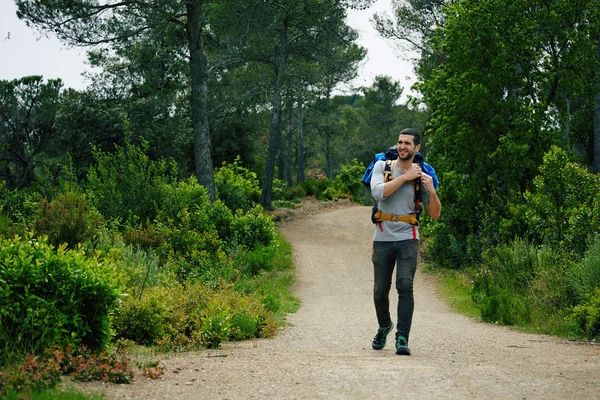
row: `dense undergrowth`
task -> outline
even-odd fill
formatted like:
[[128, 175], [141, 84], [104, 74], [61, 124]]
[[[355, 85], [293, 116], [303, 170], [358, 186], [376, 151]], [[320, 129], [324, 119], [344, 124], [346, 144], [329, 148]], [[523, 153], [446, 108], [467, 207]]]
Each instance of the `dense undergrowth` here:
[[[11, 396], [25, 393], [29, 396], [54, 387], [63, 374], [78, 380], [96, 379], [122, 383], [130, 382], [136, 371], [151, 377], [159, 376], [162, 370], [155, 358], [156, 353], [218, 347], [224, 341], [273, 336], [285, 321], [285, 315], [298, 309], [299, 301], [290, 294], [294, 276], [291, 247], [277, 231], [273, 218], [265, 213], [259, 205], [260, 187], [256, 174], [242, 167], [238, 160], [217, 169], [215, 175], [217, 201], [211, 202], [206, 190], [193, 179], [176, 178], [177, 166], [165, 160], [152, 161], [145, 153], [145, 146], [125, 145], [113, 153], [95, 152], [95, 163], [89, 169], [85, 181], [78, 181], [67, 164], [58, 178], [23, 190], [10, 190], [0, 182], [0, 394]], [[290, 189], [280, 181], [275, 182], [275, 204], [293, 206], [304, 196], [329, 199], [354, 197], [345, 183], [353, 178], [344, 172], [335, 181], [310, 177], [303, 185]], [[147, 354], [132, 365], [130, 361], [141, 354]], [[362, 168], [355, 162], [355, 172]]]
[[[154, 379], [163, 372], [157, 353], [217, 347], [224, 341], [273, 336], [299, 304], [290, 291], [294, 278], [291, 246], [278, 233], [272, 218], [258, 205], [260, 186], [256, 175], [236, 162], [216, 169], [217, 201], [211, 202], [205, 189], [194, 180], [175, 177], [176, 166], [164, 160], [150, 161], [143, 147], [127, 145], [110, 154], [99, 152], [84, 181], [76, 181], [67, 165], [59, 178], [24, 190], [9, 190], [0, 182], [0, 391], [8, 396], [45, 396], [65, 373], [79, 380], [97, 379], [128, 383], [138, 372]], [[600, 332], [600, 241], [597, 237], [599, 181], [556, 149], [547, 155], [532, 192], [527, 192], [524, 201], [514, 206], [514, 217], [498, 222], [496, 235], [504, 239], [480, 252], [482, 257], [458, 269], [435, 264], [439, 251], [449, 245], [441, 223], [424, 218], [425, 255], [429, 269], [438, 273], [444, 293], [457, 310], [488, 322], [517, 326], [524, 330], [578, 338], [596, 338]], [[325, 179], [316, 171], [307, 174], [306, 182], [292, 188], [276, 180], [273, 192], [275, 205], [293, 207], [301, 197], [311, 196], [320, 200], [348, 198], [362, 205], [371, 203], [360, 181], [365, 168], [355, 161], [342, 168], [334, 180]], [[441, 181], [440, 196], [447, 189]], [[576, 193], [579, 203], [569, 198]]]

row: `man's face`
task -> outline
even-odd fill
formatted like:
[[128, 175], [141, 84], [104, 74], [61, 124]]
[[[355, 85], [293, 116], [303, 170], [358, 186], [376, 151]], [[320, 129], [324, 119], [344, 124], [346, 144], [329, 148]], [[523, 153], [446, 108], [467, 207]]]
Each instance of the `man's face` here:
[[420, 148], [420, 144], [415, 146], [414, 142], [414, 138], [412, 135], [403, 134], [399, 135], [397, 150], [399, 155], [399, 159], [404, 160], [410, 160]]

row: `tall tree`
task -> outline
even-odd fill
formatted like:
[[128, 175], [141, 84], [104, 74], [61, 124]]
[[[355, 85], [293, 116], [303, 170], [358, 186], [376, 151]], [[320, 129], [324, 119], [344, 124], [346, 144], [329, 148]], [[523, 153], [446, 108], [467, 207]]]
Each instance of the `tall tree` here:
[[[445, 22], [432, 39], [432, 46], [443, 55], [442, 62], [427, 75], [422, 75], [418, 86], [432, 112], [429, 128], [429, 153], [444, 182], [440, 195], [447, 211], [440, 219], [440, 235], [436, 235], [436, 260], [457, 267], [479, 256], [482, 249], [511, 239], [518, 234], [520, 227], [511, 213], [523, 200], [523, 195], [529, 188], [545, 153], [552, 144], [560, 141], [566, 121], [575, 117], [580, 129], [590, 132], [590, 104], [594, 91], [587, 82], [593, 81], [597, 43], [592, 44], [590, 29], [599, 22], [599, 2], [584, 0], [574, 2], [563, 0], [541, 2], [534, 0], [515, 2], [504, 0], [462, 0], [446, 7]], [[566, 107], [565, 98], [581, 104], [577, 115], [572, 114], [576, 107]]]
[[53, 126], [59, 105], [59, 97], [62, 84], [61, 80], [50, 80], [44, 84], [42, 76], [30, 76], [11, 81], [0, 81], [0, 177], [12, 188], [19, 188], [29, 185], [34, 179], [34, 171], [37, 166], [44, 164], [44, 152], [48, 150], [53, 134]]
[[194, 143], [195, 172], [198, 182], [207, 188], [211, 197], [215, 198], [211, 144], [207, 113], [208, 67], [204, 41], [206, 26], [205, 8], [210, 4], [210, 0], [166, 1], [158, 3], [150, 0], [143, 0], [132, 2], [109, 1], [100, 3], [88, 0], [58, 0], [54, 1], [16, 0], [19, 18], [24, 19], [27, 23], [47, 32], [52, 32], [67, 43], [78, 46], [91, 46], [110, 43], [124, 42], [141, 38], [153, 40], [163, 34], [173, 23], [185, 29], [189, 63], [189, 72], [191, 89], [190, 104]]
[[246, 1], [239, 0], [234, 7], [223, 8], [222, 12], [238, 15], [241, 21], [236, 25], [214, 26], [214, 30], [223, 41], [228, 40], [223, 46], [228, 50], [232, 65], [236, 60], [242, 68], [246, 68], [248, 64], [259, 63], [267, 65], [270, 70], [270, 75], [264, 77], [270, 81], [270, 101], [271, 119], [269, 133], [269, 143], [263, 181], [261, 204], [266, 207], [271, 207], [272, 184], [275, 166], [281, 143], [282, 105], [282, 95], [289, 82], [291, 66], [298, 62], [323, 63], [332, 56], [331, 49], [346, 48], [353, 45], [356, 33], [345, 24], [345, 8], [340, 2], [319, 0], [300, 0]]

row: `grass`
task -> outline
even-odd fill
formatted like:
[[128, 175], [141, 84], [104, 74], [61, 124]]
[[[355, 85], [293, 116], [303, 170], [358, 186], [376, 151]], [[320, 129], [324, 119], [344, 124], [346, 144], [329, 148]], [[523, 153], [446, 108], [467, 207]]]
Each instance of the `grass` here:
[[430, 265], [426, 265], [425, 268], [426, 273], [436, 276], [437, 280], [437, 290], [446, 300], [447, 304], [456, 312], [476, 319], [480, 319], [480, 311], [478, 306], [471, 300], [471, 291], [472, 281], [470, 277], [466, 272], [462, 271], [442, 269], [435, 269]]
[[26, 394], [22, 393], [11, 392], [4, 395], [3, 400], [23, 400], [25, 399], [30, 400], [100, 400], [104, 398], [103, 396], [92, 394], [85, 394], [72, 389], [65, 390], [55, 389], [46, 389], [44, 390], [37, 390]]

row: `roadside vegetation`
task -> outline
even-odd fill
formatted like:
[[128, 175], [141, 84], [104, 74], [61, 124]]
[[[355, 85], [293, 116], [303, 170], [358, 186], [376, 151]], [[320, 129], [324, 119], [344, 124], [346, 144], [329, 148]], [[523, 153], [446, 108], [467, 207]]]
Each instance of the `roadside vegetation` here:
[[436, 222], [423, 215], [424, 254], [429, 268], [438, 275], [449, 301], [457, 310], [489, 322], [577, 339], [596, 340], [600, 334], [600, 3], [596, 0], [543, 2], [498, 0], [420, 1], [394, 2], [394, 16], [375, 15], [378, 32], [417, 54], [415, 96], [405, 99], [402, 83], [382, 75], [350, 94], [336, 94], [338, 86], [352, 80], [365, 53], [344, 20], [348, 10], [365, 7], [365, 1], [211, 1], [165, 2], [149, 8], [145, 1], [116, 3], [108, 7], [80, 2], [39, 2], [16, 0], [20, 17], [43, 32], [50, 31], [70, 45], [89, 46], [90, 86], [82, 91], [64, 89], [61, 80], [30, 76], [0, 83], [0, 392], [10, 396], [55, 396], [60, 376], [127, 383], [139, 373], [152, 379], [161, 375], [160, 353], [217, 347], [224, 341], [273, 336], [299, 304], [289, 291], [295, 279], [290, 245], [278, 234], [271, 212], [274, 207], [294, 207], [306, 196], [319, 200], [350, 199], [358, 204], [373, 205], [360, 180], [373, 155], [389, 148], [402, 128], [411, 127], [423, 132], [421, 152], [437, 172], [443, 214]]

